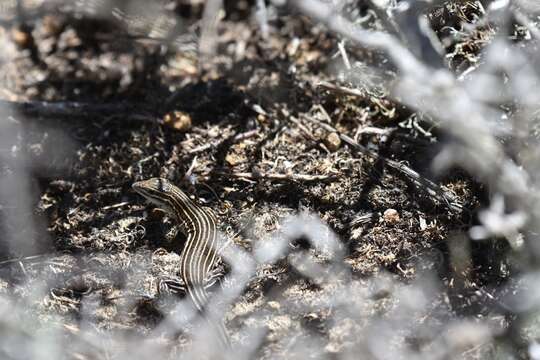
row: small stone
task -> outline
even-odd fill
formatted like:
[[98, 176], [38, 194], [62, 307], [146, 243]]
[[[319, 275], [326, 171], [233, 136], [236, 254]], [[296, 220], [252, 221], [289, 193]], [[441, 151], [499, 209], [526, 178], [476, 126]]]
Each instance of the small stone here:
[[392, 224], [392, 225], [397, 223], [400, 221], [400, 217], [398, 211], [394, 209], [387, 209], [383, 214], [383, 218], [386, 223], [388, 224]]
[[192, 123], [191, 118], [189, 114], [179, 111], [174, 111], [167, 113], [164, 117], [164, 124], [167, 126], [179, 131], [184, 132], [188, 131], [191, 127]]
[[266, 124], [267, 122], [267, 118], [266, 116], [262, 114], [258, 114], [257, 117], [257, 121], [261, 124]]
[[29, 30], [22, 27], [14, 27], [11, 31], [11, 36], [14, 43], [21, 48], [26, 48], [30, 47], [33, 42], [32, 34]]
[[246, 161], [245, 157], [235, 153], [230, 153], [226, 155], [225, 160], [230, 166], [235, 166], [242, 163]]
[[326, 136], [324, 140], [325, 144], [330, 151], [334, 152], [336, 151], [340, 148], [341, 144], [341, 140], [339, 136], [336, 132], [331, 132]]
[[268, 304], [269, 307], [275, 310], [279, 310], [280, 308], [280, 304], [276, 301], [269, 301]]
[[428, 226], [427, 227], [427, 223], [426, 220], [422, 217], [420, 215], [419, 222], [419, 226], [421, 231], [422, 231], [426, 230]]

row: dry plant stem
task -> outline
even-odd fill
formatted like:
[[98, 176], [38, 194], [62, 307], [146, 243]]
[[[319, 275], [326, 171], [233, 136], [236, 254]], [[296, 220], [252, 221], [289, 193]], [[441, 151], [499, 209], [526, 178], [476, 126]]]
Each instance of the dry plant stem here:
[[8, 259], [0, 262], [0, 267], [14, 263], [18, 262], [27, 261], [31, 261], [36, 259], [40, 259], [46, 256], [47, 255], [38, 254], [40, 255], [34, 255], [21, 258]]
[[264, 179], [268, 180], [289, 181], [309, 182], [324, 181], [332, 181], [338, 177], [331, 175], [320, 175], [298, 174], [282, 174], [276, 173], [254, 172], [238, 172], [228, 173], [222, 172], [221, 175], [227, 176], [231, 176], [243, 179], [255, 180]]
[[[217, 148], [222, 144], [228, 139], [224, 139], [219, 141], [205, 144], [195, 148], [189, 151], [189, 154], [194, 155], [192, 154], [197, 154], [205, 151], [211, 148]], [[259, 129], [256, 129], [235, 135], [232, 140], [234, 142], [242, 141], [243, 140], [248, 139], [255, 136], [259, 133]]]
[[452, 195], [430, 180], [424, 177], [409, 167], [399, 162], [383, 157], [361, 145], [348, 136], [339, 132], [332, 126], [307, 115], [303, 115], [302, 118], [319, 126], [328, 131], [336, 132], [343, 141], [356, 150], [370, 157], [375, 160], [382, 161], [383, 163], [396, 170], [405, 176], [417, 186], [427, 192], [429, 196], [435, 199], [436, 201], [446, 205], [451, 210], [455, 212], [460, 212], [463, 210], [463, 206]]
[[326, 81], [321, 81], [316, 84], [317, 87], [321, 87], [327, 90], [329, 90], [341, 93], [345, 95], [357, 97], [362, 98], [366, 98], [366, 95], [359, 90], [337, 85]]
[[155, 117], [151, 115], [149, 109], [144, 109], [130, 103], [110, 103], [100, 104], [76, 102], [54, 102], [38, 101], [16, 102], [0, 100], [0, 108], [5, 109], [10, 109], [22, 114], [26, 115], [42, 117], [86, 117], [103, 116], [107, 117], [112, 116], [125, 116], [134, 119], [151, 122], [155, 121]]
[[293, 122], [309, 140], [316, 142], [322, 150], [323, 149], [328, 155], [330, 152], [327, 147], [312, 134], [309, 129], [304, 126], [300, 121], [294, 118], [290, 117], [289, 120]]
[[223, 0], [210, 0], [206, 2], [203, 15], [201, 22], [201, 35], [199, 47], [199, 51], [200, 55], [209, 57], [215, 54], [217, 43], [217, 27], [219, 20], [220, 12], [223, 8]]
[[293, 122], [309, 140], [316, 141], [318, 141], [316, 137], [298, 120], [294, 118], [290, 118], [291, 122]]
[[350, 221], [349, 226], [350, 227], [358, 226], [367, 224], [371, 222], [375, 217], [376, 215], [373, 213], [369, 212], [369, 213], [357, 216]]

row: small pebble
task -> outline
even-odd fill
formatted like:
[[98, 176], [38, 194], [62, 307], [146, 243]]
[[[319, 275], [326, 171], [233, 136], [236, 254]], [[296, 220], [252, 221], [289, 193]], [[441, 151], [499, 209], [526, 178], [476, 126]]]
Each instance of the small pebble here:
[[340, 148], [341, 144], [341, 139], [337, 133], [336, 132], [332, 132], [328, 134], [324, 140], [325, 144], [330, 151], [334, 152], [338, 150]]
[[164, 124], [167, 126], [179, 131], [184, 132], [188, 131], [191, 127], [192, 123], [191, 118], [188, 114], [180, 111], [174, 111], [167, 113], [164, 117]]
[[394, 209], [387, 209], [383, 214], [383, 218], [386, 223], [389, 224], [395, 224], [399, 222], [400, 221], [400, 217], [398, 211]]
[[28, 29], [25, 29], [21, 27], [14, 27], [11, 31], [11, 36], [14, 43], [21, 48], [26, 48], [30, 47], [33, 41], [32, 35]]
[[280, 308], [280, 304], [278, 302], [274, 301], [269, 301], [268, 304], [269, 307], [275, 310], [279, 310]]

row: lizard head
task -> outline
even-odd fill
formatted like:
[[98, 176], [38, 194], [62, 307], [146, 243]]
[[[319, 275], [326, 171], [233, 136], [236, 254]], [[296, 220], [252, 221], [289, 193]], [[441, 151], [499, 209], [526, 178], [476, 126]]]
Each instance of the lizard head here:
[[173, 191], [177, 188], [167, 180], [162, 178], [151, 178], [151, 179], [135, 182], [132, 186], [132, 188], [150, 202], [156, 205], [162, 209], [168, 212], [172, 211], [171, 199]]

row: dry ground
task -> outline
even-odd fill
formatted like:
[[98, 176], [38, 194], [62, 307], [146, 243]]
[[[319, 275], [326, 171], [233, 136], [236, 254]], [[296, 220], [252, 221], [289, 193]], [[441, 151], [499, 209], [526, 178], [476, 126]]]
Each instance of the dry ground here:
[[[2, 119], [13, 136], [3, 140], [13, 151], [0, 170], [5, 180], [28, 177], [32, 212], [32, 224], [22, 236], [33, 246], [14, 246], [1, 241], [0, 270], [0, 293], [17, 295], [41, 321], [62, 321], [76, 334], [83, 318], [100, 331], [116, 330], [135, 337], [155, 330], [172, 304], [163, 304], [156, 291], [160, 278], [176, 277], [176, 267], [185, 237], [174, 233], [172, 221], [149, 205], [130, 189], [132, 182], [156, 176], [168, 178], [218, 214], [221, 229], [230, 241], [249, 253], [280, 231], [287, 216], [307, 212], [326, 223], [337, 235], [345, 251], [345, 264], [353, 286], [370, 301], [358, 302], [357, 322], [346, 314], [320, 305], [337, 284], [319, 284], [292, 267], [289, 255], [271, 265], [261, 267], [225, 316], [234, 341], [242, 341], [250, 329], [267, 329], [267, 340], [258, 353], [263, 358], [295, 353], [283, 339], [320, 336], [325, 355], [347, 352], [374, 318], [392, 312], [399, 304], [391, 289], [416, 282], [428, 273], [442, 285], [435, 292], [428, 321], [441, 323], [471, 312], [484, 316], [491, 300], [482, 290], [503, 281], [508, 274], [497, 256], [503, 246], [496, 243], [474, 245], [465, 281], [457, 271], [447, 242], [475, 222], [473, 213], [486, 197], [486, 191], [458, 169], [434, 178], [429, 166], [445, 135], [427, 125], [418, 115], [387, 97], [385, 87], [395, 75], [391, 62], [373, 72], [369, 64], [382, 64], [383, 53], [349, 48], [350, 57], [360, 59], [366, 71], [347, 71], [338, 52], [338, 38], [299, 14], [282, 14], [271, 22], [270, 36], [263, 40], [258, 24], [239, 9], [231, 8], [219, 25], [218, 56], [201, 59], [154, 41], [131, 40], [126, 29], [111, 19], [77, 18], [66, 13], [48, 12], [30, 18], [31, 36], [9, 20], [2, 26], [2, 99], [12, 101], [73, 101], [95, 104], [94, 110], [45, 116], [38, 111], [20, 111]], [[401, 173], [343, 143], [335, 134], [323, 129], [307, 117], [325, 121], [379, 155], [403, 163], [452, 192], [465, 210], [453, 211]], [[478, 52], [491, 33], [486, 29], [448, 44], [447, 52], [456, 51], [451, 63], [458, 73]], [[457, 24], [467, 16], [474, 18], [475, 6], [436, 8], [431, 16], [439, 35], [445, 37], [443, 24]], [[356, 97], [318, 85], [324, 81], [351, 88], [351, 77], [358, 76]], [[165, 335], [168, 346], [181, 348], [189, 341], [189, 331]], [[427, 333], [399, 339], [417, 348], [433, 346]], [[291, 254], [307, 249], [302, 237], [290, 243]], [[373, 290], [373, 274], [393, 285]], [[45, 289], [41, 296], [32, 298], [37, 285]], [[0, 216], [9, 217], [7, 208], [2, 208]], [[12, 158], [24, 159], [22, 165]]]

